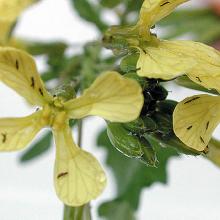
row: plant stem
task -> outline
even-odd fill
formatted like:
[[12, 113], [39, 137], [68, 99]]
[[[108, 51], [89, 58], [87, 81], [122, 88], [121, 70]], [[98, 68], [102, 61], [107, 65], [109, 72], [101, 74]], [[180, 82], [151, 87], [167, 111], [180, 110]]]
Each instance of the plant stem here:
[[[63, 220], [89, 220], [93, 219], [91, 217], [90, 209], [90, 205], [89, 203], [79, 207], [72, 207], [65, 205], [64, 206], [64, 211]], [[83, 124], [82, 120], [78, 120], [78, 140], [77, 142], [78, 146], [81, 146], [82, 142], [82, 132]]]
[[82, 135], [83, 123], [81, 118], [79, 121], [78, 119], [78, 141], [77, 142], [79, 147], [81, 147], [82, 143]]
[[91, 220], [90, 207], [90, 206], [91, 205], [87, 204], [79, 207], [74, 207], [66, 206], [65, 204], [64, 211], [64, 215], [63, 220]]

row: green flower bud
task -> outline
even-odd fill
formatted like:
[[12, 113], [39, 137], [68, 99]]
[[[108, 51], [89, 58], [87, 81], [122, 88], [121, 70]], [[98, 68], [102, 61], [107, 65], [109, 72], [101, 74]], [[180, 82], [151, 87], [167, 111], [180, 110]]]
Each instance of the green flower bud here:
[[157, 109], [157, 111], [169, 114], [170, 115], [172, 115], [175, 108], [178, 102], [171, 100], [166, 100], [158, 102], [156, 107]]
[[[120, 67], [120, 69], [123, 71], [121, 72], [127, 73], [132, 71], [136, 71], [137, 67], [136, 67], [139, 56], [139, 54], [132, 54], [130, 55], [129, 55], [125, 57], [121, 60]], [[137, 78], [136, 76], [136, 80], [138, 78], [142, 79], [139, 77], [138, 77], [136, 73], [132, 73], [135, 74], [136, 74]], [[143, 77], [142, 80], [143, 82]]]
[[171, 134], [173, 131], [172, 120], [172, 116], [167, 114], [155, 113], [152, 117], [155, 122], [156, 122], [157, 126], [157, 130], [158, 132], [163, 134], [165, 136]]
[[143, 149], [142, 151], [143, 146], [142, 142], [140, 142], [139, 138], [132, 134], [133, 133], [126, 129], [125, 129], [121, 123], [109, 123], [107, 127], [107, 133], [110, 140], [113, 146], [122, 153], [127, 156], [133, 158], [139, 158], [144, 154]]
[[131, 122], [127, 123], [123, 123], [122, 126], [133, 133], [139, 134], [144, 133], [146, 129], [145, 130], [144, 120], [143, 122], [142, 118], [139, 118]]
[[129, 131], [136, 134], [141, 135], [145, 133], [145, 132], [154, 131], [156, 130], [157, 126], [155, 122], [149, 117], [145, 116], [146, 117], [141, 117], [133, 121], [128, 123], [124, 123], [122, 124], [124, 128], [125, 128]]
[[151, 118], [147, 116], [144, 116], [143, 119], [145, 130], [146, 131], [155, 131], [157, 129], [157, 125], [155, 121]]
[[140, 138], [142, 139], [140, 140], [142, 144], [142, 149], [144, 153], [140, 159], [140, 161], [144, 163], [145, 165], [149, 166], [156, 167], [156, 166], [158, 162], [157, 158], [156, 153], [148, 140], [144, 138]]
[[168, 94], [168, 91], [166, 89], [159, 85], [156, 85], [158, 86], [154, 86], [156, 87], [150, 92], [152, 97], [154, 98], [152, 99], [159, 100], [165, 100]]

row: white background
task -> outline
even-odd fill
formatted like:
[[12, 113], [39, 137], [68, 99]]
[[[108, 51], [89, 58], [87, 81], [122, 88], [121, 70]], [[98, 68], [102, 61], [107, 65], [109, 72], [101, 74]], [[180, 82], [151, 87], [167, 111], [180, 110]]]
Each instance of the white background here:
[[[140, 209], [138, 213], [138, 220], [193, 220], [197, 219], [202, 220], [220, 220], [219, 208], [220, 204], [220, 170], [208, 161], [202, 158], [183, 156], [180, 158], [170, 160], [168, 167], [169, 178], [168, 185], [155, 184], [154, 186], [145, 190], [142, 195]], [[53, 186], [54, 145], [53, 148], [41, 158], [29, 163], [22, 165], [18, 162], [18, 157], [20, 153], [0, 153], [0, 220], [62, 220], [62, 204], [57, 198]], [[21, 18], [16, 33], [17, 35], [36, 39], [49, 40], [65, 40], [74, 44], [81, 44], [89, 40], [93, 40], [98, 36], [93, 26], [83, 22], [72, 12], [69, 1], [65, 0], [43, 0], [43, 1], [27, 10]], [[17, 94], [2, 84], [0, 84], [0, 117], [13, 116], [23, 116], [33, 111]], [[93, 117], [86, 120], [84, 128], [84, 136], [83, 147], [91, 152], [104, 164], [105, 152], [99, 149], [95, 148], [95, 135], [104, 125], [103, 119]], [[93, 207], [100, 202], [113, 197], [115, 193], [115, 187], [113, 183], [111, 171], [105, 166], [109, 181], [107, 188], [97, 201], [92, 202]], [[189, 95], [193, 94], [192, 91], [178, 88], [174, 93], [170, 92], [170, 97], [179, 100]], [[114, 21], [110, 14], [105, 14], [108, 19]], [[198, 4], [201, 2], [194, 0], [191, 4]], [[93, 219], [99, 219], [98, 215]]]

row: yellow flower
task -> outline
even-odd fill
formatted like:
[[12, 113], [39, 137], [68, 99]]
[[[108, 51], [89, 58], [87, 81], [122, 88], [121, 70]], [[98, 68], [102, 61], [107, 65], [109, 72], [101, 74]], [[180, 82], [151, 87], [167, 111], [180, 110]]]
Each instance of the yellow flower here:
[[178, 40], [174, 41], [158, 40], [155, 35], [150, 33], [150, 28], [158, 21], [172, 12], [175, 7], [188, 0], [174, 0], [170, 1], [160, 0], [144, 0], [140, 14], [140, 18], [137, 24], [139, 28], [139, 33], [145, 41], [138, 48], [140, 52], [140, 56], [137, 63], [138, 75], [150, 78], [159, 78], [167, 80], [171, 79], [183, 74], [187, 74], [191, 80], [207, 88], [220, 89], [220, 52], [211, 47], [198, 42]]
[[[171, 79], [186, 73], [191, 80], [209, 89], [211, 88], [220, 91], [220, 52], [208, 46], [201, 43], [190, 41], [183, 41], [179, 40], [173, 41], [167, 41], [158, 39], [153, 33], [152, 35], [150, 28], [158, 21], [172, 12], [172, 10], [180, 4], [188, 0], [174, 0], [170, 1], [160, 0], [145, 0], [142, 6], [139, 20], [136, 26], [136, 30], [138, 30], [139, 39], [139, 44], [134, 46], [140, 51], [140, 56], [137, 63], [137, 75], [152, 78], [160, 78], [166, 80]], [[173, 114], [174, 132], [179, 139], [188, 146], [198, 151], [206, 152], [211, 137], [214, 130], [220, 121], [220, 96], [200, 95], [187, 98], [178, 104]]]
[[[186, 0], [145, 0], [141, 8], [139, 19], [136, 25], [127, 27], [114, 26], [108, 32], [103, 40], [109, 42], [109, 48], [115, 48], [110, 44], [117, 42], [116, 46], [122, 42], [124, 47], [132, 47], [137, 48], [140, 53], [137, 63], [137, 75], [150, 78], [160, 78], [166, 80], [172, 79], [186, 73], [190, 79], [206, 88], [220, 90], [220, 52], [211, 47], [198, 42], [177, 40], [171, 41], [160, 40], [151, 30], [158, 21], [168, 15], [179, 5], [188, 1]], [[175, 109], [173, 117], [174, 121], [174, 132], [186, 145], [198, 151], [205, 151], [210, 140], [214, 130], [220, 121], [220, 96], [200, 95], [187, 98], [179, 103]], [[128, 39], [124, 42], [123, 37]]]
[[[179, 5], [189, 0], [145, 0], [141, 8], [139, 19], [136, 25], [127, 27], [114, 26], [114, 27], [107, 31], [107, 42], [114, 42], [118, 39], [118, 44], [122, 42], [125, 47], [130, 47], [137, 48], [140, 54], [137, 64], [137, 73], [139, 76], [151, 78], [160, 78], [166, 80], [172, 79], [184, 74], [187, 74], [190, 79], [203, 86], [208, 88], [219, 89], [220, 87], [220, 52], [211, 47], [198, 42], [178, 40], [173, 41], [159, 40], [155, 34], [151, 32], [151, 28], [155, 25], [156, 22], [168, 15]], [[106, 47], [111, 48], [112, 47], [107, 44]], [[122, 40], [126, 37], [126, 42]], [[104, 43], [106, 40], [106, 35], [104, 39]]]
[[213, 132], [220, 121], [220, 96], [203, 95], [198, 95], [186, 98], [177, 105], [174, 111], [173, 116], [173, 125], [174, 131], [177, 137], [184, 143], [188, 146], [198, 151], [204, 151], [207, 147], [210, 140]]
[[56, 156], [54, 176], [55, 187], [58, 197], [66, 204], [72, 206], [79, 206], [97, 197], [102, 191], [106, 183], [106, 177], [101, 167], [96, 159], [89, 153], [81, 149], [74, 143], [69, 125], [69, 119], [77, 119], [91, 115], [97, 115], [102, 117], [107, 120], [117, 122], [126, 122], [134, 120], [139, 116], [143, 103], [143, 97], [141, 88], [136, 81], [130, 79], [126, 79], [116, 72], [107, 72], [99, 76], [87, 90], [83, 93], [81, 97], [65, 101], [58, 97], [53, 97], [48, 93], [43, 84], [37, 71], [33, 58], [26, 53], [16, 49], [4, 47], [0, 49], [0, 80], [2, 81], [22, 96], [30, 103], [34, 105], [40, 106], [40, 110], [27, 117], [19, 118], [10, 118], [0, 119], [0, 150], [5, 151], [19, 150], [25, 147], [43, 127], [50, 127], [54, 135], [56, 146]]
[[[23, 10], [38, 0], [0, 0], [0, 43], [1, 45], [5, 45], [5, 44], [9, 45], [11, 39], [9, 37], [11, 30], [13, 26], [16, 21], [17, 17], [20, 15]], [[12, 44], [15, 44], [15, 39], [12, 40], [13, 41]]]

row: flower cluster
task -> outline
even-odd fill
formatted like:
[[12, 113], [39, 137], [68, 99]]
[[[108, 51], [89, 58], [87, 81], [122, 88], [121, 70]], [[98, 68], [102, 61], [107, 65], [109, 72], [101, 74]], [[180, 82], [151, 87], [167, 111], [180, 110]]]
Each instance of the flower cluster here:
[[[56, 156], [54, 176], [55, 189], [59, 198], [66, 204], [72, 206], [80, 206], [97, 197], [103, 190], [106, 183], [106, 178], [104, 172], [95, 157], [78, 147], [73, 140], [69, 123], [69, 119], [80, 119], [92, 115], [97, 115], [111, 122], [129, 122], [135, 120], [140, 114], [144, 100], [141, 87], [135, 80], [124, 78], [117, 72], [111, 71], [101, 74], [80, 97], [68, 100], [64, 100], [61, 96], [52, 96], [46, 89], [37, 71], [33, 58], [25, 52], [8, 47], [1, 47], [0, 52], [0, 80], [13, 89], [22, 96], [31, 104], [40, 107], [38, 111], [29, 116], [21, 118], [10, 118], [0, 119], [0, 151], [10, 151], [23, 149], [43, 127], [48, 127], [52, 129], [56, 145]], [[159, 39], [152, 31], [156, 22], [168, 15], [179, 5], [188, 0], [145, 0], [142, 5], [138, 22], [134, 26], [125, 27], [115, 26], [108, 30], [103, 40], [106, 46], [113, 49], [124, 49], [135, 50], [139, 54], [136, 67], [137, 74], [142, 77], [170, 80], [185, 74], [194, 82], [208, 89], [220, 90], [220, 52], [208, 46], [198, 42], [177, 40], [169, 41]], [[198, 95], [186, 99], [179, 103], [175, 109], [173, 116], [173, 128], [177, 137], [188, 146], [198, 151], [205, 151], [213, 131], [220, 121], [220, 96]], [[0, 4], [0, 12], [5, 11], [5, 16], [1, 13], [4, 19], [0, 19], [2, 26], [0, 37], [0, 42], [5, 42], [11, 26], [21, 11], [34, 2], [30, 0], [21, 1], [14, 0], [4, 4]], [[9, 7], [14, 9], [9, 13]]]
[[[220, 90], [220, 52], [202, 43], [184, 40], [177, 40], [169, 41], [160, 39], [151, 31], [154, 27], [155, 23], [171, 13], [177, 6], [188, 0], [145, 0], [141, 9], [139, 19], [136, 25], [124, 28], [119, 26], [112, 27], [108, 32], [104, 40], [111, 46], [111, 41], [118, 39], [122, 36], [128, 39], [125, 46], [129, 48], [136, 48], [139, 52], [139, 57], [137, 61], [137, 74], [142, 77], [153, 78], [159, 78], [165, 80], [170, 80], [185, 74], [194, 82], [208, 89]], [[220, 119], [219, 110], [219, 96], [202, 95], [188, 98], [178, 104], [174, 112], [174, 131], [178, 138], [188, 146], [198, 151], [204, 151], [207, 147], [213, 131], [218, 124]]]

